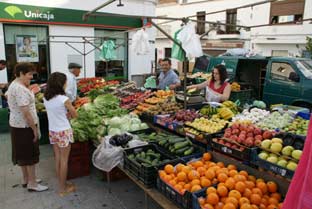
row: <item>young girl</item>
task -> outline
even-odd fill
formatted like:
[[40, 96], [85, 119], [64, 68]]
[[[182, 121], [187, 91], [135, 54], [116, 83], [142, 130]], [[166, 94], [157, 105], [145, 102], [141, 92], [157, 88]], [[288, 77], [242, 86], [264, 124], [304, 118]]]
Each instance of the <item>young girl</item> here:
[[56, 174], [58, 179], [59, 187], [59, 195], [62, 197], [69, 193], [75, 191], [75, 186], [72, 184], [66, 182], [68, 166], [68, 159], [71, 147], [71, 143], [73, 143], [73, 133], [68, 117], [71, 118], [77, 117], [77, 114], [71, 102], [67, 96], [65, 96], [66, 80], [66, 75], [60, 72], [56, 72], [51, 74], [48, 80], [46, 90], [44, 94], [44, 104], [46, 108], [48, 116], [49, 130], [49, 136], [50, 142], [53, 146], [55, 157], [55, 162]]

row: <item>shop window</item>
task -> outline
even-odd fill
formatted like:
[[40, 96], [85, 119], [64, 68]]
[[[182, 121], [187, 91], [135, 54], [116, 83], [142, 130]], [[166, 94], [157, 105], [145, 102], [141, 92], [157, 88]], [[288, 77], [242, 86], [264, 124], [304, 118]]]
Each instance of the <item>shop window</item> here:
[[96, 36], [95, 43], [100, 48], [104, 43], [104, 41], [111, 40], [115, 43], [115, 50], [116, 58], [112, 60], [108, 61], [102, 60], [99, 50], [95, 50], [95, 64], [96, 68], [95, 71], [95, 75], [99, 77], [103, 77], [108, 80], [114, 80], [112, 79], [123, 80], [128, 80], [128, 68], [127, 70], [128, 62], [128, 57], [127, 38], [127, 34], [121, 31], [117, 31], [107, 30], [95, 29], [95, 38]]
[[303, 0], [283, 0], [285, 1], [280, 1], [272, 2], [271, 5], [271, 13], [270, 24], [287, 23], [285, 22], [296, 23], [301, 23], [302, 19], [303, 19], [304, 7], [305, 1]]
[[235, 9], [231, 9], [233, 10], [227, 10], [226, 15], [226, 23], [228, 24], [232, 24], [230, 25], [226, 25], [226, 33], [228, 34], [232, 34], [237, 33], [236, 26], [235, 26], [237, 23], [237, 10]]
[[47, 42], [48, 34], [48, 28], [44, 26], [32, 26], [10, 25], [4, 25], [5, 49], [6, 58], [7, 62], [7, 66], [8, 80], [10, 81], [14, 78], [13, 73], [15, 65], [19, 62], [30, 62], [34, 64], [36, 72], [34, 75], [34, 82], [39, 83], [43, 83], [47, 81], [48, 75], [50, 71], [49, 68], [49, 47]]
[[165, 48], [165, 58], [170, 58], [171, 57], [171, 53], [172, 49], [170, 48]]
[[273, 78], [281, 80], [289, 80], [289, 75], [290, 77], [291, 72], [295, 72], [290, 64], [287, 63], [273, 62], [271, 68], [271, 78]]
[[[205, 33], [205, 23], [201, 22], [198, 22], [197, 25], [197, 34], [199, 34], [200, 35]], [[201, 21], [205, 21], [206, 19], [206, 15], [205, 11], [200, 11], [202, 12], [197, 12], [197, 20]]]

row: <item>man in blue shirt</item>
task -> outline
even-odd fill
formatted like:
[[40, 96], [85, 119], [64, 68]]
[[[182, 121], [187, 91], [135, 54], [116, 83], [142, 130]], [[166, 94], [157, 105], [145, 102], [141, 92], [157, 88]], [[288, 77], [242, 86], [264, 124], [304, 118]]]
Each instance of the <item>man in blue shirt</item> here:
[[167, 58], [165, 58], [161, 61], [161, 65], [162, 71], [159, 76], [158, 79], [159, 83], [158, 85], [158, 89], [160, 89], [164, 90], [168, 87], [171, 90], [173, 90], [181, 85], [181, 84], [180, 80], [178, 76], [171, 67], [171, 60]]

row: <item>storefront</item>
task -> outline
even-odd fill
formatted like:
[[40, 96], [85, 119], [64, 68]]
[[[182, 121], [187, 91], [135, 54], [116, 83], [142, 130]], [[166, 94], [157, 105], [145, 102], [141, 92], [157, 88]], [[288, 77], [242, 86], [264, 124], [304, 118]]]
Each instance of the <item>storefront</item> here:
[[[87, 11], [85, 6], [79, 3], [75, 5], [67, 5], [57, 8], [40, 5], [25, 5], [0, 2], [0, 59], [7, 59], [7, 72], [1, 75], [0, 82], [6, 82], [12, 79], [14, 67], [18, 62], [32, 62], [36, 67], [37, 73], [34, 78], [39, 82], [45, 82], [50, 72], [59, 71], [67, 72], [68, 63], [73, 62], [77, 62], [83, 66], [81, 77], [101, 76], [111, 79], [120, 79], [124, 80], [131, 79], [131, 75], [138, 74], [138, 68], [140, 68], [139, 73], [143, 74], [150, 71], [150, 65], [144, 66], [135, 63], [135, 58], [128, 46], [131, 39], [131, 33], [128, 33], [129, 30], [142, 27], [142, 18], [109, 17], [102, 17], [90, 18], [84, 22], [82, 18]], [[112, 40], [115, 44], [115, 58], [109, 61], [103, 60], [100, 55], [100, 49], [105, 40]], [[131, 1], [124, 6], [131, 10], [142, 10], [136, 1]], [[96, 1], [91, 0], [89, 4], [94, 4], [89, 8], [94, 8], [99, 5]], [[156, 5], [148, 1], [150, 11]], [[147, 7], [146, 1], [141, 1], [142, 6]], [[150, 64], [150, 60], [144, 63]], [[152, 59], [153, 55], [148, 57]]]

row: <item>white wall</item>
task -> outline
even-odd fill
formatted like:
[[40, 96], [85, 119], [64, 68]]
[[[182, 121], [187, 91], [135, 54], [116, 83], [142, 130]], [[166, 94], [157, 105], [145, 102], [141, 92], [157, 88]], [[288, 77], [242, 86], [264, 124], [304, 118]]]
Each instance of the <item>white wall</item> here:
[[[6, 58], [5, 53], [4, 40], [3, 25], [4, 24], [0, 23], [0, 60], [3, 59], [5, 60]], [[1, 70], [0, 73], [0, 83], [7, 83], [7, 70], [5, 69], [6, 70]]]
[[288, 56], [300, 56], [301, 54], [301, 50], [303, 50], [305, 46], [304, 44], [296, 44], [298, 45], [292, 44], [282, 44], [270, 43], [268, 44], [255, 44], [255, 48], [258, 50], [256, 51], [260, 53], [264, 56], [272, 56], [272, 51], [275, 50], [281, 50], [288, 51]]
[[[83, 56], [73, 49], [64, 43], [53, 43], [53, 41], [67, 41], [82, 42], [82, 38], [59, 38], [50, 38], [51, 43], [50, 44], [50, 60], [51, 72], [59, 71], [62, 72], [68, 72], [68, 55], [80, 55], [82, 62], [82, 66], [84, 66], [83, 60]], [[67, 36], [94, 36], [94, 28], [84, 27], [80, 27], [60, 26], [50, 25], [49, 30], [50, 36], [56, 35], [62, 36], [66, 35]], [[84, 70], [86, 70], [86, 77], [93, 77], [95, 74], [95, 61], [94, 52], [92, 52], [86, 56], [86, 69], [82, 69], [81, 72], [80, 77], [84, 77]], [[78, 49], [79, 51], [83, 52], [83, 43], [69, 43], [74, 47]], [[86, 44], [86, 52], [91, 51], [94, 47], [89, 44]]]

